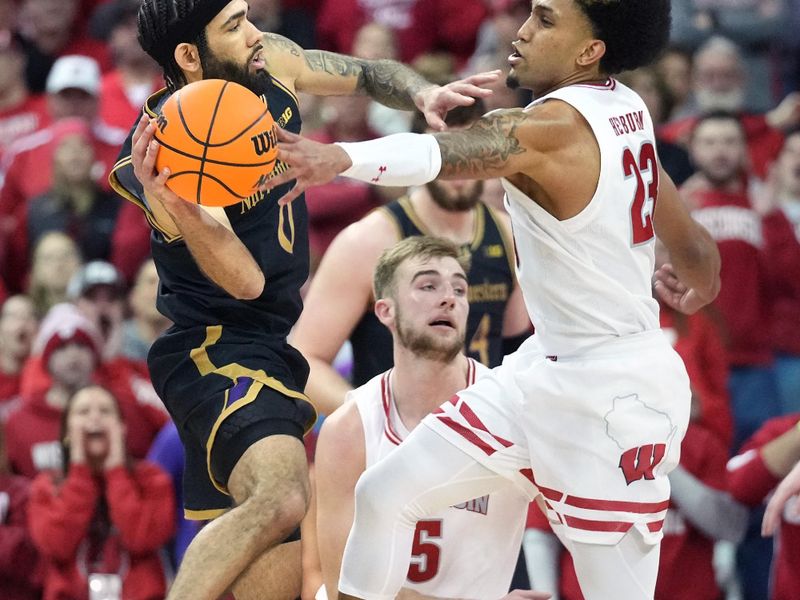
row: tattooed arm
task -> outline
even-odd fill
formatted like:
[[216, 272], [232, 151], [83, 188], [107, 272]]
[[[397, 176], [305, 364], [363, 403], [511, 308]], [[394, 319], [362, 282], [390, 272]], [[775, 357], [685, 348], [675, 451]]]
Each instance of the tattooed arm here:
[[318, 95], [336, 95], [367, 94], [375, 100], [389, 107], [405, 110], [417, 109], [423, 112], [431, 125], [437, 129], [444, 129], [444, 115], [455, 106], [471, 104], [476, 97], [485, 97], [491, 94], [490, 90], [480, 87], [497, 80], [499, 72], [475, 75], [444, 86], [439, 86], [427, 81], [410, 68], [398, 62], [390, 60], [366, 60], [319, 50], [304, 50], [298, 45], [284, 37], [271, 33], [265, 33], [263, 38], [269, 68], [279, 79], [287, 77], [292, 80], [297, 91]]

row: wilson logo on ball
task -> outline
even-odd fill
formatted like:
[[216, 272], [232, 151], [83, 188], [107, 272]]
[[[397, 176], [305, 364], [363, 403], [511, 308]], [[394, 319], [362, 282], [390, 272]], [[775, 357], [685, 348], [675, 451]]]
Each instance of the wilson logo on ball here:
[[163, 114], [159, 114], [156, 120], [156, 125], [160, 132], [163, 134], [167, 128], [168, 122], [167, 118]]
[[254, 149], [257, 155], [261, 156], [270, 152], [277, 144], [277, 137], [273, 129], [268, 131], [263, 132], [251, 137], [250, 139], [253, 144]]

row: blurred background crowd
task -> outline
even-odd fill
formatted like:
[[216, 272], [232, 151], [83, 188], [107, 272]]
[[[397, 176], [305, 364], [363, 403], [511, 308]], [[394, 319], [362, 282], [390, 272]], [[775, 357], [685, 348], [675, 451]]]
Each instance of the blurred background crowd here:
[[[125, 580], [126, 598], [161, 598], [197, 525], [182, 520], [180, 506], [181, 451], [173, 425], [149, 382], [145, 360], [150, 343], [171, 324], [154, 309], [159, 279], [149, 253], [150, 230], [141, 209], [112, 193], [106, 178], [145, 99], [163, 85], [159, 69], [139, 47], [136, 36], [137, 0], [0, 0], [0, 599], [87, 598], [87, 583], [114, 588], [105, 575]], [[665, 529], [658, 599], [800, 599], [800, 519], [787, 509], [777, 538], [759, 537], [760, 506], [800, 455], [800, 37], [800, 0], [673, 0], [673, 44], [656, 64], [618, 77], [643, 97], [656, 123], [660, 157], [694, 215], [718, 241], [722, 257], [722, 290], [714, 304], [691, 318], [664, 310], [662, 322], [685, 361], [692, 381], [695, 406], [680, 468], [671, 476], [674, 493]], [[526, 0], [249, 0], [251, 20], [263, 30], [281, 33], [307, 48], [322, 48], [370, 59], [393, 58], [410, 64], [432, 81], [443, 82], [478, 70], [504, 69], [516, 32], [531, 10]], [[359, 98], [300, 98], [305, 133], [319, 140], [357, 141], [412, 128], [412, 117]], [[338, 233], [376, 208], [407, 193], [404, 189], [378, 189], [352, 181], [338, 180], [307, 193], [313, 271]], [[532, 508], [524, 543], [527, 571], [532, 586], [566, 600], [582, 598], [568, 559], [538, 511]], [[485, 109], [525, 106], [532, 98], [499, 83]], [[502, 211], [502, 191], [497, 181], [484, 185], [481, 201]], [[336, 365], [345, 376], [353, 366], [345, 345]]]

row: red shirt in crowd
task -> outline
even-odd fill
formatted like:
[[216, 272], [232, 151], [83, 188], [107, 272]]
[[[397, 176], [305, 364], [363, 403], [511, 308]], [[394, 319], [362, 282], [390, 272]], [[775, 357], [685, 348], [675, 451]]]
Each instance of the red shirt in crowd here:
[[773, 284], [772, 311], [773, 324], [771, 337], [775, 351], [800, 357], [800, 301], [800, 228], [795, 228], [782, 210], [778, 209], [766, 215], [763, 220], [763, 229], [767, 262]]
[[3, 600], [38, 600], [41, 596], [41, 572], [38, 553], [30, 536], [27, 521], [30, 482], [27, 478], [0, 473], [0, 588]]
[[746, 194], [709, 190], [693, 193], [692, 199], [696, 208], [691, 215], [706, 228], [717, 243], [721, 257], [721, 289], [713, 305], [721, 313], [726, 329], [723, 333], [728, 351], [729, 365], [734, 366], [761, 366], [769, 364], [773, 358], [770, 337], [770, 297], [771, 283], [764, 250], [764, 242], [760, 215], [752, 209]]
[[0, 423], [5, 423], [10, 413], [18, 407], [20, 398], [20, 374], [11, 374], [0, 371]]
[[16, 140], [31, 134], [49, 125], [50, 119], [45, 98], [40, 95], [28, 95], [22, 102], [12, 107], [0, 110], [0, 161], [5, 150]]
[[[163, 598], [166, 591], [166, 578], [158, 551], [170, 538], [174, 530], [174, 494], [170, 477], [153, 463], [142, 462], [129, 469], [123, 466], [110, 469], [101, 476], [94, 475], [86, 465], [72, 465], [67, 476], [59, 486], [52, 473], [42, 473], [33, 481], [29, 511], [29, 520], [31, 535], [45, 562], [44, 587], [44, 600], [88, 600], [87, 573], [117, 573], [122, 579], [122, 600], [154, 600]], [[91, 539], [91, 526], [101, 494], [105, 495], [111, 527], [107, 537], [96, 541]]]
[[132, 104], [124, 85], [120, 71], [115, 69], [105, 74], [102, 78], [99, 96], [100, 100], [99, 117], [100, 121], [110, 126], [128, 132], [141, 115], [144, 102], [150, 95], [164, 86], [163, 79], [159, 76], [154, 77], [149, 89], [138, 104]]
[[[750, 506], [762, 505], [768, 495], [781, 482], [767, 469], [760, 452], [760, 448], [795, 427], [800, 419], [800, 413], [769, 419], [743, 446], [739, 454], [728, 462], [728, 486], [731, 493], [737, 500]], [[785, 507], [773, 555], [771, 585], [771, 600], [795, 600], [800, 589], [800, 517], [790, 516], [789, 508], [800, 500], [796, 495]]]
[[[744, 113], [740, 115], [740, 120], [746, 136], [751, 171], [758, 177], [762, 179], [766, 178], [770, 166], [783, 148], [784, 136], [782, 132], [769, 126], [764, 115]], [[688, 117], [664, 124], [659, 129], [659, 137], [665, 141], [686, 146], [697, 121], [697, 117]]]
[[[33, 478], [39, 471], [56, 468], [61, 464], [61, 452], [59, 439], [62, 411], [47, 404], [45, 395], [50, 386], [50, 377], [42, 366], [39, 356], [28, 360], [24, 369], [21, 386], [21, 405], [10, 415], [6, 429], [6, 440], [9, 462], [14, 472]], [[125, 358], [118, 358], [100, 366], [93, 380], [109, 389], [119, 402], [126, 428], [126, 444], [128, 452], [135, 458], [144, 458], [157, 434], [169, 418], [141, 366]]]

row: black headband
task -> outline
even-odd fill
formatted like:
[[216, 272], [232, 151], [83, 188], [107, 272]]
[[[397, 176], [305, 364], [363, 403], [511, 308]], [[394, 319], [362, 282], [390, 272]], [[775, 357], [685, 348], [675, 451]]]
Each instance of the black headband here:
[[181, 43], [193, 43], [209, 23], [229, 4], [232, 0], [198, 0], [184, 17], [169, 24], [164, 38], [157, 44], [163, 52], [165, 58], [171, 57], [176, 47]]

